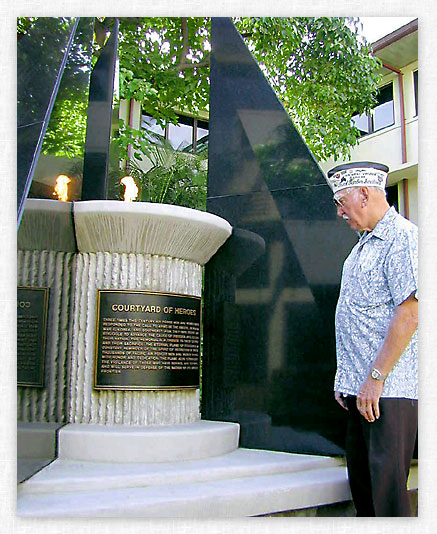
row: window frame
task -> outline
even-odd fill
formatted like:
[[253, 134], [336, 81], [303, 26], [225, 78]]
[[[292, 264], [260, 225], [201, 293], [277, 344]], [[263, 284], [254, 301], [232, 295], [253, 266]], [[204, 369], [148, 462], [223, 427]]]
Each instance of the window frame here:
[[[396, 119], [395, 119], [394, 96], [394, 85], [393, 80], [378, 88], [378, 102], [376, 106], [372, 109], [370, 113], [364, 113], [360, 115], [354, 114], [351, 119], [353, 125], [359, 129], [361, 138], [383, 130], [390, 127], [395, 125]], [[377, 128], [375, 128], [375, 116], [377, 112], [380, 107], [390, 102], [392, 106], [392, 114], [393, 118], [391, 122]], [[367, 121], [368, 131], [360, 130], [356, 124], [356, 120], [364, 118], [367, 117]], [[391, 99], [384, 100], [381, 93], [387, 88], [391, 85]]]
[[414, 95], [415, 113], [414, 117], [418, 117], [419, 107], [419, 95], [418, 91], [419, 83], [419, 75], [418, 70], [420, 69], [415, 69], [413, 72], [413, 87]]
[[[191, 146], [193, 149], [193, 153], [197, 153], [197, 146], [199, 141], [205, 137], [209, 136], [209, 123], [207, 120], [195, 117], [193, 117], [181, 114], [177, 114], [178, 122], [176, 126], [180, 124], [185, 125], [191, 127], [192, 131], [191, 140], [191, 144], [181, 150], [183, 150]], [[170, 125], [173, 123], [167, 123], [163, 129], [164, 134], [164, 138], [171, 143], [170, 134]], [[152, 117], [146, 113], [141, 113], [141, 125], [143, 122], [144, 118], [152, 119]], [[206, 130], [208, 133], [199, 138], [198, 133], [199, 128]]]

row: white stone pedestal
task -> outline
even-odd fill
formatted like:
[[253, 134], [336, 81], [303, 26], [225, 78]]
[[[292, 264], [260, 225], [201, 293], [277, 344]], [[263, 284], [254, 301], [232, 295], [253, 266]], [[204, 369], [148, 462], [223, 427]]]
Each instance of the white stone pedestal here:
[[43, 388], [25, 387], [18, 387], [17, 410], [17, 417], [19, 421], [27, 423], [61, 423], [66, 421], [69, 373], [68, 365], [70, 313], [71, 281], [74, 269], [76, 247], [72, 216], [72, 204], [52, 200], [28, 199], [26, 204], [17, 239], [18, 250], [17, 261], [17, 285], [29, 287], [49, 287], [49, 303], [46, 345], [45, 372], [45, 383]]
[[[199, 422], [199, 392], [197, 388], [169, 391], [121, 391], [93, 389], [93, 376], [97, 289], [147, 290], [201, 297], [203, 266], [231, 234], [232, 228], [226, 221], [214, 215], [182, 207], [145, 203], [128, 203], [116, 201], [93, 201], [70, 203], [48, 200], [28, 199], [18, 235], [18, 286], [50, 287], [44, 388], [19, 387], [17, 404], [18, 428], [18, 453], [21, 461], [35, 463], [35, 454], [46, 463], [54, 456], [57, 431], [62, 423], [73, 423], [63, 429], [64, 442], [59, 431], [59, 447], [63, 455], [73, 440], [76, 453], [99, 454], [107, 447], [112, 459], [135, 457], [132, 447], [145, 439], [150, 447], [150, 434], [141, 435], [141, 429], [155, 425], [185, 425]], [[43, 457], [38, 451], [41, 434], [50, 444]], [[119, 445], [133, 439], [130, 448]], [[181, 436], [183, 430], [176, 428], [176, 435]]]
[[227, 221], [211, 214], [177, 206], [146, 203], [130, 203], [115, 201], [86, 201], [74, 203], [73, 209], [78, 250], [77, 265], [74, 283], [71, 372], [71, 399], [68, 416], [69, 422], [114, 425], [164, 425], [190, 423], [200, 420], [198, 389], [167, 391], [103, 391], [93, 389], [93, 375], [96, 316], [96, 297], [98, 289], [148, 290], [201, 297], [202, 279], [202, 267], [226, 240], [233, 230]]

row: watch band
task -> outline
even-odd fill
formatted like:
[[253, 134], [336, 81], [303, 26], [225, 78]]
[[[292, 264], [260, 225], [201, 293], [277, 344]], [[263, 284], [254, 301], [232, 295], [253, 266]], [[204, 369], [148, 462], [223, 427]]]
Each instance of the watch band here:
[[371, 376], [372, 378], [378, 380], [383, 381], [385, 380], [387, 375], [383, 375], [378, 369], [374, 368], [373, 368], [371, 372]]

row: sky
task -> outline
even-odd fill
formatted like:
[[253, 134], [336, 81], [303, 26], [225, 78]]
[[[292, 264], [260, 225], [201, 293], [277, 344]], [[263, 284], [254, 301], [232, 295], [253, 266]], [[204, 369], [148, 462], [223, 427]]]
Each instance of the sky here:
[[363, 25], [363, 30], [362, 32], [365, 36], [368, 42], [372, 43], [378, 40], [382, 37], [390, 33], [418, 17], [360, 17], [360, 20]]

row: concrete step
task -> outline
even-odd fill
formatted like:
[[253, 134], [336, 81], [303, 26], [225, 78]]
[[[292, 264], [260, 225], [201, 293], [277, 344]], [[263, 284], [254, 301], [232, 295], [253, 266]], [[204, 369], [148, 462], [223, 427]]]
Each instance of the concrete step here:
[[[179, 429], [165, 428], [152, 428], [141, 431], [122, 428], [111, 429], [93, 428], [86, 425], [68, 425], [59, 431], [60, 447], [64, 446], [63, 455], [17, 487], [17, 513], [24, 517], [145, 517], [224, 518], [254, 516], [321, 506], [347, 501], [351, 498], [344, 459], [311, 455], [237, 448], [238, 425], [204, 423]], [[412, 470], [409, 488], [417, 487], [417, 464]], [[194, 460], [189, 448], [190, 442], [195, 449]], [[141, 462], [132, 460], [142, 458]]]
[[17, 422], [17, 456], [20, 458], [30, 459], [35, 458], [54, 458], [56, 455], [56, 432], [64, 425], [57, 423], [31, 423]]
[[243, 517], [259, 515], [287, 510], [293, 510], [350, 500], [350, 495], [345, 466], [336, 466], [260, 475], [230, 478], [172, 484], [153, 485], [130, 487], [113, 487], [109, 489], [91, 489], [69, 492], [67, 486], [57, 487], [62, 491], [48, 493], [26, 492], [19, 488], [17, 508], [17, 512], [20, 516], [33, 517], [123, 517], [222, 518]]
[[37, 493], [68, 492], [117, 488], [129, 488], [149, 486], [169, 486], [239, 478], [291, 473], [316, 469], [323, 469], [344, 466], [344, 459], [240, 448], [230, 453], [212, 458], [179, 462], [147, 463], [112, 463], [71, 461], [58, 459], [28, 480], [19, 487], [20, 494]]

